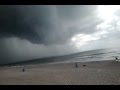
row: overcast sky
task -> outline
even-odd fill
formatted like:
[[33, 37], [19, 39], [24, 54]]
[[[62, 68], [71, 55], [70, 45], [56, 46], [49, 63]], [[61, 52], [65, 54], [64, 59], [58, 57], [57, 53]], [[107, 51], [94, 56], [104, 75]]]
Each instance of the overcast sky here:
[[120, 39], [120, 6], [118, 5], [105, 5], [107, 6], [101, 5], [0, 5], [0, 64], [5, 63], [25, 60], [38, 58], [51, 56], [62, 55], [78, 52], [83, 51], [95, 49], [110, 47], [118, 47], [120, 43], [118, 42], [120, 42], [119, 37]]

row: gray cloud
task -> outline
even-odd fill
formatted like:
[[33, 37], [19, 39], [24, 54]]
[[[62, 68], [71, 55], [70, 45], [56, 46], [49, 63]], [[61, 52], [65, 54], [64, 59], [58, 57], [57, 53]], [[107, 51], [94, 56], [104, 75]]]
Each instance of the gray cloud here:
[[71, 43], [60, 45], [51, 45], [47, 46], [43, 44], [36, 44], [32, 43], [27, 40], [21, 40], [20, 38], [12, 37], [10, 38], [8, 38], [0, 39], [0, 64], [2, 64], [21, 61], [32, 59], [43, 58], [41, 57], [57, 56], [61, 55], [70, 54], [76, 52], [77, 52], [77, 48], [75, 47], [73, 46], [75, 45], [69, 44]]
[[[105, 21], [100, 18], [98, 18], [97, 7], [99, 6], [93, 5], [0, 5], [0, 63], [5, 63], [19, 61], [37, 58], [52, 56], [69, 54], [72, 53], [87, 50], [107, 47], [109, 46], [104, 46], [108, 44], [111, 46], [117, 46], [119, 45], [119, 41], [120, 35], [119, 36], [120, 30], [120, 26], [119, 28], [120, 23], [117, 25], [120, 19], [116, 21], [112, 21], [112, 23], [109, 23], [110, 26], [106, 28], [106, 26], [102, 27], [98, 30], [97, 26], [104, 23], [104, 22]], [[90, 41], [86, 44], [80, 48], [77, 48], [74, 42], [71, 41], [71, 38], [79, 34], [89, 35], [94, 36], [97, 32], [98, 36], [93, 37], [93, 38], [98, 37], [99, 39], [94, 40]], [[99, 35], [102, 31], [106, 31], [106, 37], [104, 37], [104, 34]], [[78, 39], [80, 38], [77, 38], [79, 42], [77, 43], [83, 43]], [[115, 14], [119, 17], [119, 12]], [[113, 42], [114, 44], [111, 43]]]
[[[73, 28], [72, 26], [69, 31], [69, 28], [64, 28], [67, 24], [70, 21], [74, 19], [75, 21], [75, 18], [80, 20], [82, 18], [88, 17], [89, 19], [89, 16], [94, 15], [94, 11], [96, 6], [79, 6], [75, 5], [71, 6], [71, 5], [66, 6], [62, 5], [64, 6], [57, 5], [59, 6], [49, 5], [10, 5], [6, 6], [0, 6], [0, 36], [3, 37], [8, 37], [13, 36], [18, 37], [22, 39], [26, 39], [32, 42], [33, 43], [39, 43], [48, 45], [49, 44], [55, 44], [66, 43], [68, 39], [69, 39], [74, 35], [74, 31], [75, 33], [88, 32], [90, 31], [94, 33], [95, 29], [91, 28], [91, 30], [84, 29], [75, 30], [71, 30], [71, 28], [75, 29], [74, 28], [74, 25]], [[81, 28], [83, 24], [81, 22], [80, 26]], [[64, 21], [66, 20], [63, 18], [67, 18], [68, 21]], [[66, 23], [66, 25], [64, 24], [63, 26], [63, 23]], [[74, 21], [71, 22], [75, 23]], [[88, 27], [89, 28], [92, 26]], [[62, 34], [62, 38], [61, 36]]]

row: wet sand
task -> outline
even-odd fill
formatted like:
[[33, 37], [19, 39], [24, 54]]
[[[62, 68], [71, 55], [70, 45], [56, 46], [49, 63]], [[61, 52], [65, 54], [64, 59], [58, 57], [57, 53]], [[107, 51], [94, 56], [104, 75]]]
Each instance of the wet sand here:
[[50, 64], [45, 64], [39, 65], [41, 64], [33, 65], [28, 65], [24, 66], [25, 67], [25, 72], [22, 71], [23, 68], [23, 66], [19, 66], [13, 67], [15, 66], [9, 67], [0, 67], [0, 85], [120, 85], [120, 62], [110, 61], [93, 61], [89, 62], [83, 62], [77, 63], [77, 68], [75, 67], [75, 63], [68, 63]]

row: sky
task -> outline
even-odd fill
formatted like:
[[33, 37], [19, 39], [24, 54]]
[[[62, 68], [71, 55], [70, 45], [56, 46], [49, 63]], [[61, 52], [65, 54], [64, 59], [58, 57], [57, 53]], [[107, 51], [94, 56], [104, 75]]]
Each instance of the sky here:
[[54, 56], [65, 55], [78, 52], [96, 49], [112, 47], [119, 47], [120, 42], [119, 37], [120, 39], [120, 5], [0, 5], [0, 64], [10, 63], [15, 62], [45, 57]]

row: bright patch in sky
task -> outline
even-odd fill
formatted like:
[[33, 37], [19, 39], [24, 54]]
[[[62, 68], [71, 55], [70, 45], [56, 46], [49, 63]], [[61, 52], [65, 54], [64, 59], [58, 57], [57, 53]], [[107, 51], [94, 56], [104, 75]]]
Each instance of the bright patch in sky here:
[[117, 19], [117, 16], [115, 16], [115, 12], [119, 9], [120, 9], [120, 6], [118, 5], [99, 5], [98, 8], [98, 15], [99, 17], [107, 22], [111, 22], [113, 19]]
[[98, 25], [97, 24], [97, 29], [100, 30], [111, 32], [115, 31], [114, 32], [117, 30], [120, 30], [119, 23], [120, 18], [116, 15], [116, 11], [117, 13], [119, 9], [120, 11], [120, 5], [99, 5], [98, 8], [98, 17], [102, 19], [103, 19], [103, 23], [102, 23]]
[[[103, 20], [103, 22], [99, 24], [96, 26], [95, 25], [97, 33], [96, 31], [95, 33], [88, 35], [90, 34], [78, 34], [74, 36], [71, 40], [77, 48], [80, 48], [85, 45], [89, 44], [90, 41], [93, 41], [98, 40], [104, 37], [107, 37], [108, 34], [114, 31], [116, 31], [115, 27], [116, 28], [118, 29], [116, 30], [120, 30], [118, 27], [120, 25], [120, 21], [118, 24], [119, 19], [120, 20], [118, 16], [115, 15], [116, 12], [120, 9], [120, 5], [99, 5], [97, 9], [98, 13], [97, 12], [98, 18], [99, 18]], [[91, 24], [90, 22], [89, 24]]]
[[102, 37], [106, 37], [106, 35], [108, 32], [104, 30], [100, 30], [102, 31], [99, 31], [90, 35], [82, 34], [78, 34], [76, 35], [72, 38], [71, 39], [72, 42], [78, 49], [85, 45], [89, 44], [90, 41], [94, 41], [98, 40]]
[[88, 44], [89, 41], [98, 40], [99, 39], [98, 35], [97, 38], [94, 34], [94, 36], [91, 35], [79, 34], [77, 35], [76, 35], [71, 39], [75, 46], [78, 48], [82, 47], [84, 45]]

